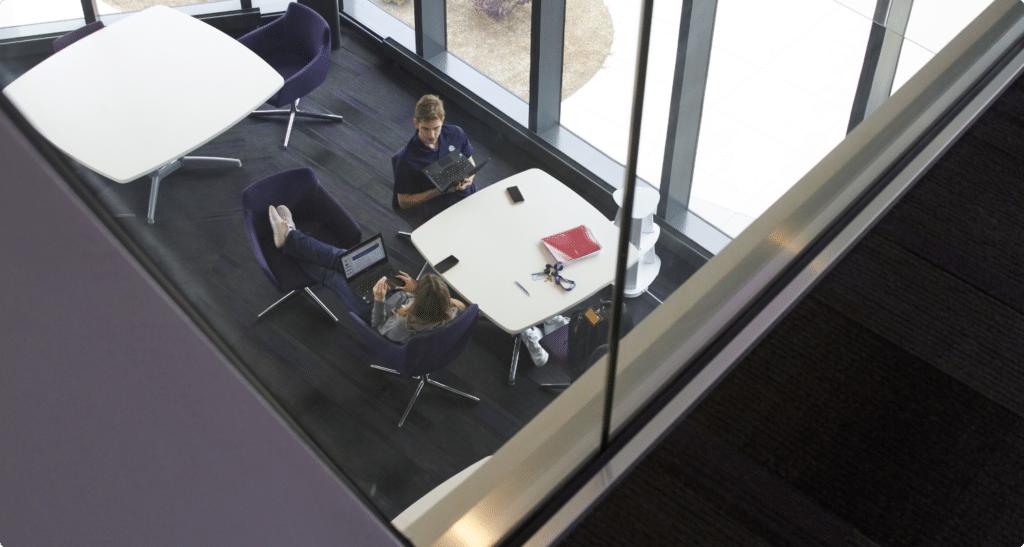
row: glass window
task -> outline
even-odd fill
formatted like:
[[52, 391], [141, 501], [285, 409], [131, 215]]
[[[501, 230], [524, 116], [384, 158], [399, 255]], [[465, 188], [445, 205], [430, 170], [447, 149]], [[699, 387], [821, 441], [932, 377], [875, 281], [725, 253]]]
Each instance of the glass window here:
[[[626, 162], [636, 63], [639, 23], [639, 3], [619, 0], [570, 0], [567, 5], [562, 114], [562, 125], [621, 164]], [[661, 173], [682, 4], [682, 0], [655, 1], [648, 62], [638, 173], [639, 178], [658, 186]], [[609, 181], [618, 185], [623, 181]]]
[[356, 19], [381, 36], [390, 37], [411, 51], [415, 51], [414, 18], [414, 0], [346, 0], [342, 3], [344, 12]]
[[83, 13], [81, 0], [53, 0], [46, 2], [38, 0], [1, 0], [0, 5], [0, 27], [15, 27], [25, 25], [33, 25], [58, 21], [75, 20], [83, 20]]
[[447, 50], [525, 101], [529, 101], [531, 33], [531, 3], [527, 0], [446, 0]]
[[[626, 157], [635, 72], [640, 3], [623, 0], [579, 0], [582, 4], [567, 3], [566, 53], [564, 57], [563, 82], [562, 125], [617, 162], [624, 165]], [[597, 18], [590, 22], [592, 38], [579, 30], [571, 30], [569, 22], [577, 11], [592, 14]], [[592, 39], [591, 50], [578, 65], [596, 67], [596, 71], [578, 66], [573, 54], [579, 47], [576, 42]], [[585, 75], [592, 72], [592, 76], [584, 81]]]
[[[240, 0], [96, 0], [100, 15], [111, 13], [123, 13], [139, 11], [155, 5], [163, 5], [173, 7], [181, 7], [183, 12], [193, 15], [240, 9]], [[193, 6], [200, 7], [200, 9], [189, 8]]]

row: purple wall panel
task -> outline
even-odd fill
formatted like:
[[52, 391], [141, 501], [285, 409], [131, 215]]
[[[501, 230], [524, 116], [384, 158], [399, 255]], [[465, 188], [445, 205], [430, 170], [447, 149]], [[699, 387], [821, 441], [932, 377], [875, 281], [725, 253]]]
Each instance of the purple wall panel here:
[[29, 146], [5, 116], [0, 115], [0, 164], [4, 203], [0, 209], [0, 458], [0, 542], [6, 547], [29, 545], [179, 546], [184, 545], [401, 545], [328, 470], [136, 266], [132, 260]]

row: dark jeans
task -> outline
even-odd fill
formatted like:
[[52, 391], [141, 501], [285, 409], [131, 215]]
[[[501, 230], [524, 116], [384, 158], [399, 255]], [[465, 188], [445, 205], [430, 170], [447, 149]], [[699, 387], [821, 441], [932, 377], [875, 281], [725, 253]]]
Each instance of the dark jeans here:
[[307, 275], [325, 286], [343, 300], [347, 307], [364, 321], [368, 326], [371, 322], [372, 310], [373, 305], [355, 294], [348, 285], [341, 266], [340, 258], [346, 251], [320, 241], [295, 230], [290, 230], [282, 250], [287, 255], [294, 258]]

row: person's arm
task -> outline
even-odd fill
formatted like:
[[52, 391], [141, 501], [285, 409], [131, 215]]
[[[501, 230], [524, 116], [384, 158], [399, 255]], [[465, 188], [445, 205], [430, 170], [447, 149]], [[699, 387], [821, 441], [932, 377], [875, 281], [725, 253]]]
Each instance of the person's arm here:
[[[425, 202], [444, 194], [436, 188], [432, 188], [427, 191], [415, 194], [404, 194], [400, 193], [396, 194], [399, 206], [403, 209], [406, 209], [417, 206]], [[462, 190], [470, 186], [473, 182], [475, 174], [466, 178], [461, 182], [450, 187], [448, 192], [454, 192]], [[469, 156], [470, 163], [475, 166], [475, 161]]]
[[371, 315], [371, 327], [375, 329], [379, 328], [386, 321], [385, 301], [387, 286], [387, 282], [386, 277], [382, 277], [374, 286], [373, 290], [374, 300]]
[[406, 209], [417, 206], [425, 202], [440, 196], [442, 192], [436, 188], [431, 189], [417, 194], [404, 194], [400, 193], [396, 194], [399, 206], [403, 209]]

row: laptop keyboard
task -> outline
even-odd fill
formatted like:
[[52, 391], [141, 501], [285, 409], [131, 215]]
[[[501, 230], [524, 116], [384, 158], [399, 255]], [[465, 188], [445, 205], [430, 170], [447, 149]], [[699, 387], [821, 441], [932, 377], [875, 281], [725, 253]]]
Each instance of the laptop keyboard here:
[[379, 279], [379, 277], [375, 279], [365, 279], [353, 284], [353, 289], [355, 293], [365, 299], [369, 299], [371, 296], [373, 287]]
[[462, 161], [448, 167], [438, 172], [434, 179], [444, 181], [447, 183], [464, 178], [467, 173], [473, 169], [473, 164], [467, 160], [468, 161]]

